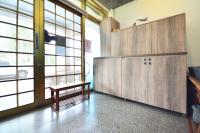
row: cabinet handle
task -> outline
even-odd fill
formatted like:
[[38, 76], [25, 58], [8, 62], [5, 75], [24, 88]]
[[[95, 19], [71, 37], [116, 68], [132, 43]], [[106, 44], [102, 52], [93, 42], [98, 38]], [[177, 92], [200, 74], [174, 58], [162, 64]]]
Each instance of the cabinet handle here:
[[146, 57], [145, 59], [144, 57], [144, 61], [147, 61]]
[[151, 61], [151, 58], [149, 58], [149, 61]]
[[144, 62], [145, 66], [147, 63], [148, 62]]
[[149, 62], [149, 66], [150, 65], [153, 63]]

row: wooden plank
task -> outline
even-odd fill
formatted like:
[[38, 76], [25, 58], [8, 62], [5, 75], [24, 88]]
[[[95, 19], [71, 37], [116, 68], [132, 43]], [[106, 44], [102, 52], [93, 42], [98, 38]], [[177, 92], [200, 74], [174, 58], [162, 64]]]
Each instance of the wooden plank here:
[[122, 97], [128, 99], [144, 103], [147, 103], [147, 65], [144, 64], [145, 61], [143, 60], [146, 58], [140, 57], [128, 57], [122, 59]]
[[185, 39], [186, 33], [185, 18], [185, 14], [181, 14], [176, 16], [164, 19], [157, 21], [152, 22], [152, 44], [152, 54], [167, 53], [185, 52]]
[[172, 55], [170, 56], [157, 56], [149, 57], [151, 60], [151, 65], [149, 65], [148, 78], [148, 104], [170, 110], [183, 113], [186, 114], [186, 56], [184, 55]]
[[140, 25], [136, 27], [136, 42], [134, 48], [134, 55], [150, 54], [151, 54], [151, 24], [142, 24], [144, 25]]
[[103, 60], [103, 92], [107, 94], [111, 94], [112, 95], [121, 97], [121, 58], [108, 58]]
[[103, 59], [94, 59], [94, 64], [93, 68], [94, 68], [93, 74], [94, 80], [94, 90], [100, 92], [102, 92], [103, 88]]

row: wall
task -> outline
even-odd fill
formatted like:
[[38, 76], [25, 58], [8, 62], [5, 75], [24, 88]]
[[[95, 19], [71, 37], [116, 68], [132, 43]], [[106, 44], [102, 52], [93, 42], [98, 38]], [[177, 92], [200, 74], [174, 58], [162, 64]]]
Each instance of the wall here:
[[191, 66], [200, 66], [200, 15], [199, 10], [200, 0], [136, 0], [127, 4], [115, 9], [113, 14], [114, 18], [120, 22], [120, 25], [121, 29], [127, 27], [132, 26], [135, 21], [137, 24], [137, 25], [142, 23], [135, 20], [139, 18], [143, 18], [148, 17], [149, 21], [148, 22], [175, 15], [177, 14], [186, 13], [186, 29], [187, 35], [186, 44], [188, 55], [188, 65]]

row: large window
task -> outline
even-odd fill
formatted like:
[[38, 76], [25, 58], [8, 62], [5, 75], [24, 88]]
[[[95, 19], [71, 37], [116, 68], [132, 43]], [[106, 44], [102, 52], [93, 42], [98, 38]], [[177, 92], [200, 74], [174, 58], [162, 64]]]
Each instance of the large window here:
[[78, 15], [66, 9], [47, 0], [45, 0], [45, 22], [44, 20], [45, 26], [45, 30], [48, 31], [49, 35], [50, 36], [54, 38], [55, 36], [55, 41], [54, 39], [49, 42], [45, 42], [45, 89], [46, 87], [45, 95], [45, 99], [50, 98], [50, 92], [48, 88], [49, 86], [62, 84], [79, 81], [81, 80], [81, 51], [82, 53], [81, 46], [81, 17]]
[[29, 104], [34, 102], [34, 66], [33, 68], [34, 62], [34, 42], [33, 35], [34, 31], [33, 20], [33, 9], [34, 5], [33, 0], [0, 0], [0, 111], [18, 107], [20, 106]]

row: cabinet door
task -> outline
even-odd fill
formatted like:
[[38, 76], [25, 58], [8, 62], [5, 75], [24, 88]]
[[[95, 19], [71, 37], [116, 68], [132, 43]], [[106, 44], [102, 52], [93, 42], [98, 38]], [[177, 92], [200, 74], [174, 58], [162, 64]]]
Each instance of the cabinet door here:
[[147, 65], [144, 64], [145, 61], [143, 60], [146, 58], [140, 57], [126, 57], [128, 58], [123, 58], [122, 63], [122, 97], [128, 99], [144, 103], [147, 103]]
[[148, 104], [170, 110], [183, 113], [186, 113], [186, 59], [185, 55], [171, 55], [169, 56], [159, 56], [149, 57], [151, 60], [151, 65], [149, 65], [148, 78]]
[[120, 32], [119, 31], [117, 32], [112, 32], [111, 35], [111, 56], [121, 56], [121, 51], [120, 36]]
[[103, 88], [103, 59], [94, 59], [94, 68], [93, 66], [94, 70], [93, 72], [94, 82], [94, 90], [97, 91], [102, 92]]
[[142, 24], [144, 25], [140, 25], [136, 27], [136, 42], [134, 48], [134, 54], [137, 55], [147, 54], [151, 54], [151, 25], [149, 24]]
[[106, 58], [105, 60], [104, 58], [103, 65], [103, 92], [109, 94], [121, 97], [121, 58]]
[[185, 16], [183, 13], [182, 15], [178, 15], [173, 17], [168, 18], [153, 22], [152, 23], [152, 52], [153, 54], [166, 53], [172, 53], [181, 52], [185, 52]]

